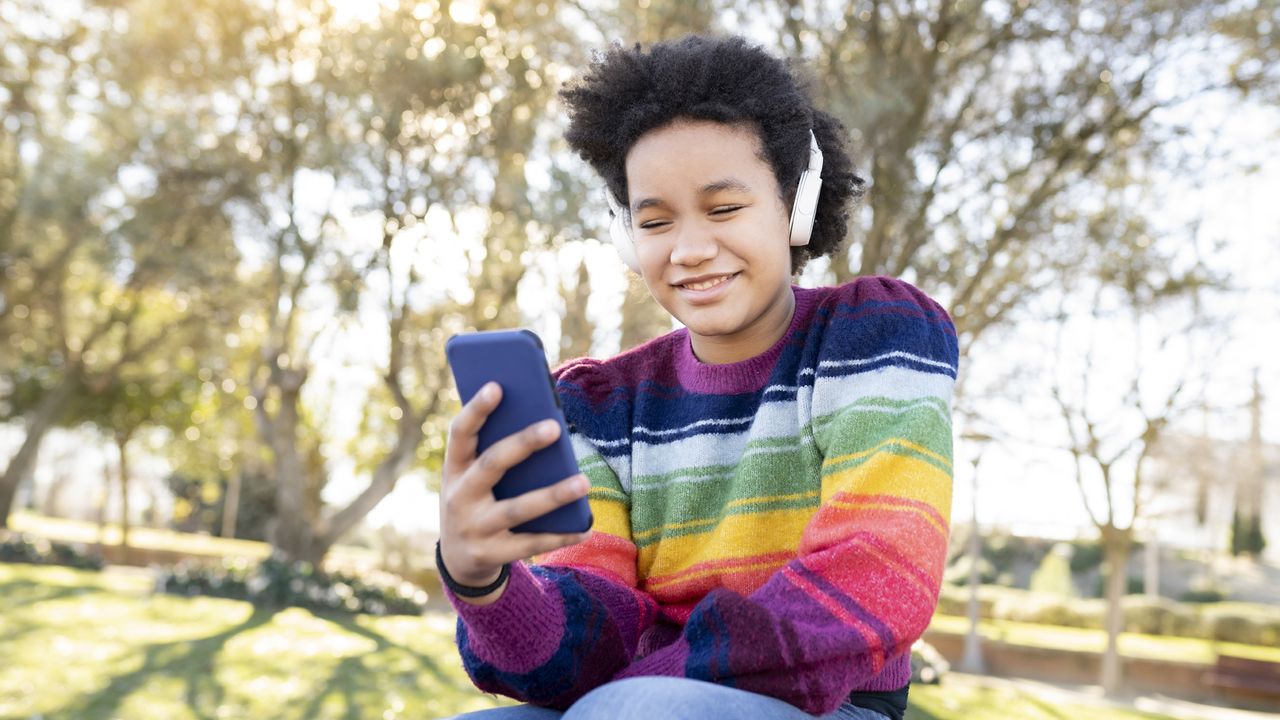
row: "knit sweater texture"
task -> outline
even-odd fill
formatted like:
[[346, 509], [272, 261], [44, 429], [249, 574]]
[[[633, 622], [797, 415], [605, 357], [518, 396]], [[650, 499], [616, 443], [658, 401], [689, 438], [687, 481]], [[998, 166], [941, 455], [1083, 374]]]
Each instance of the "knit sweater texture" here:
[[757, 357], [731, 364], [705, 365], [694, 356], [686, 329], [678, 330], [607, 360], [576, 359], [554, 373], [580, 468], [590, 478], [594, 527], [588, 541], [513, 566], [508, 585], [496, 603], [476, 607], [449, 595], [459, 615], [457, 640], [465, 668], [478, 688], [542, 706], [565, 709], [588, 691], [612, 680], [645, 675], [683, 676], [777, 697], [813, 714], [833, 712], [853, 691], [894, 691], [910, 681], [910, 645], [922, 634], [936, 606], [948, 540], [952, 470], [951, 398], [958, 365], [956, 329], [941, 306], [902, 280], [865, 276], [837, 288], [793, 289], [796, 302], [791, 325], [775, 345]]

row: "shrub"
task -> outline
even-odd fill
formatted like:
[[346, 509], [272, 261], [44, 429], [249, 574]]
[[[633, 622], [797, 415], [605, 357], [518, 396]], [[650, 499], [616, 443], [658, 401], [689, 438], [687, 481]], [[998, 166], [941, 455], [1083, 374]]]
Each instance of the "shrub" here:
[[320, 611], [331, 611], [380, 615], [397, 614], [418, 615], [426, 608], [427, 594], [409, 583], [384, 573], [372, 573], [363, 577], [341, 572], [327, 573], [306, 562], [288, 562], [274, 554], [254, 567], [241, 560], [231, 560], [215, 565], [186, 562], [158, 572], [156, 585], [158, 591], [183, 595], [202, 595], [247, 600], [261, 606], [278, 607], [294, 606]]
[[1214, 603], [1224, 601], [1227, 597], [1222, 591], [1214, 588], [1205, 588], [1203, 589], [1194, 589], [1188, 590], [1179, 595], [1179, 601], [1189, 603]]
[[83, 545], [55, 542], [22, 534], [13, 534], [0, 539], [0, 562], [23, 563], [45, 565], [59, 565], [88, 570], [102, 570], [104, 563], [100, 557], [88, 553]]
[[1079, 574], [1100, 567], [1103, 559], [1103, 548], [1101, 542], [1094, 540], [1080, 540], [1072, 543], [1073, 551], [1070, 560], [1070, 568], [1073, 573]]
[[1183, 607], [1168, 599], [1143, 596], [1132, 596], [1124, 599], [1122, 604], [1125, 620], [1125, 629], [1129, 632], [1158, 635], [1187, 636], [1197, 631], [1198, 617], [1193, 608]]
[[1071, 546], [1061, 542], [1045, 555], [1038, 568], [1030, 578], [1030, 591], [1047, 593], [1065, 597], [1070, 597], [1074, 595], [1074, 588], [1070, 566]]
[[1102, 603], [1095, 601], [1066, 599], [1060, 596], [1030, 593], [1024, 593], [1022, 598], [1010, 598], [997, 609], [999, 618], [1013, 621], [1081, 628], [1101, 629], [1104, 623], [1105, 607]]

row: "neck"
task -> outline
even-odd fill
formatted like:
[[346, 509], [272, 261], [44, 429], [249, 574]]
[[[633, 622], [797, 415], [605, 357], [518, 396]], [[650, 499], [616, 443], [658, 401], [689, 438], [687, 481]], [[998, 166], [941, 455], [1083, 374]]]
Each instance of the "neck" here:
[[690, 343], [696, 358], [705, 364], [727, 364], [750, 359], [766, 352], [783, 336], [790, 325], [795, 311], [795, 298], [791, 287], [788, 283], [783, 289], [781, 296], [759, 320], [737, 333], [721, 336], [703, 336], [689, 331]]

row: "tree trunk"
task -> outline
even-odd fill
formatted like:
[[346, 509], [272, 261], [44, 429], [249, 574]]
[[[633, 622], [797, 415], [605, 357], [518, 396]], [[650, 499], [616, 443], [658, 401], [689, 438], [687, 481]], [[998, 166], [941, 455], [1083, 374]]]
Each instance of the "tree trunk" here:
[[313, 533], [307, 517], [306, 478], [297, 440], [300, 392], [306, 373], [298, 370], [283, 370], [284, 379], [276, 386], [280, 392], [280, 407], [274, 418], [266, 419], [271, 425], [270, 436], [277, 482], [277, 522], [271, 542], [274, 548], [284, 554], [288, 559], [314, 562]]
[[8, 520], [18, 488], [25, 481], [29, 480], [34, 470], [41, 442], [70, 399], [74, 382], [69, 376], [44, 395], [28, 418], [23, 443], [10, 461], [0, 481], [0, 529], [8, 528]]
[[227, 488], [224, 492], [223, 509], [220, 536], [224, 538], [234, 538], [238, 519], [238, 508], [243, 478], [242, 470], [229, 475]]
[[1159, 571], [1160, 563], [1159, 553], [1160, 553], [1157, 534], [1153, 529], [1144, 548], [1144, 595], [1151, 598], [1159, 598], [1160, 575]]
[[1132, 542], [1131, 529], [1111, 526], [1103, 528], [1102, 536], [1106, 561], [1106, 618], [1107, 642], [1102, 660], [1100, 682], [1106, 696], [1117, 695], [1123, 683], [1121, 659], [1118, 650], [1118, 640], [1124, 626], [1122, 600], [1127, 591], [1128, 565]]
[[372, 483], [347, 506], [333, 515], [325, 525], [325, 530], [314, 540], [315, 554], [321, 560], [331, 547], [374, 509], [394, 488], [399, 478], [409, 466], [423, 437], [421, 422], [415, 419], [400, 422], [396, 446], [375, 468]]
[[130, 475], [127, 448], [131, 438], [131, 434], [126, 432], [116, 432], [115, 437], [118, 453], [119, 483], [121, 502], [120, 528], [121, 532], [119, 545], [121, 553], [119, 562], [124, 565], [129, 564], [129, 540], [130, 522], [129, 483]]

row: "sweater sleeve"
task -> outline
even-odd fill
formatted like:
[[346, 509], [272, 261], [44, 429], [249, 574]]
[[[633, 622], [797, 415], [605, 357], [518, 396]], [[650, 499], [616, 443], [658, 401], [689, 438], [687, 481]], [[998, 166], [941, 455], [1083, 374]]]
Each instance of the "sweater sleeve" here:
[[853, 690], [894, 690], [909, 682], [909, 646], [923, 633], [936, 607], [948, 539], [952, 473], [950, 403], [958, 361], [955, 327], [940, 306], [903, 282], [869, 277], [843, 289], [829, 313], [816, 367], [812, 367], [811, 437], [823, 455], [820, 506], [804, 530], [797, 556], [747, 596], [720, 587], [696, 605], [679, 640], [627, 667], [619, 676], [682, 675], [777, 697], [813, 714], [832, 712]]
[[628, 495], [613, 468], [599, 450], [600, 442], [590, 437], [580, 421], [593, 377], [592, 366], [580, 364], [558, 371], [557, 387], [562, 397], [580, 470], [591, 482], [588, 499], [594, 518], [592, 530], [586, 541], [536, 558], [536, 563], [514, 563], [506, 589], [497, 601], [487, 606], [471, 605], [449, 593], [449, 598], [458, 613], [457, 641], [464, 666], [477, 688], [541, 706], [565, 709], [581, 696], [609, 680], [633, 658], [641, 634], [653, 623], [658, 609], [653, 599], [636, 588], [636, 549], [631, 536]]

